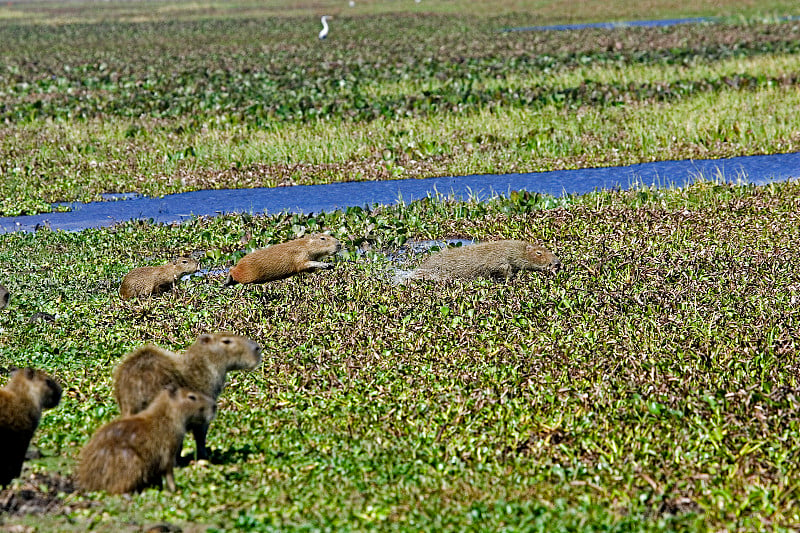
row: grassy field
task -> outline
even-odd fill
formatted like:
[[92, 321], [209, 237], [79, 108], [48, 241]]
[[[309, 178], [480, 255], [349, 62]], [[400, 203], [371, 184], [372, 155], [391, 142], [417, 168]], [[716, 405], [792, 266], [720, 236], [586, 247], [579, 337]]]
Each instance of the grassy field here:
[[[0, 58], [0, 216], [47, 212], [55, 201], [100, 199], [101, 193], [138, 191], [151, 196], [201, 188], [245, 187], [614, 165], [659, 160], [784, 152], [798, 149], [798, 22], [778, 22], [777, 16], [800, 14], [785, 3], [761, 4], [758, 11], [742, 2], [703, 4], [681, 10], [667, 3], [584, 3], [556, 18], [559, 3], [475, 3], [477, 11], [456, 15], [449, 12], [457, 2], [361, 2], [351, 9], [338, 2], [293, 9], [278, 17], [274, 4], [177, 4], [166, 2], [59, 3], [25, 2], [0, 6], [0, 28], [5, 36]], [[727, 17], [722, 24], [568, 32], [500, 32], [510, 26], [596, 19], [599, 12], [605, 20], [661, 16], [718, 15]], [[318, 12], [336, 13], [330, 39], [318, 42]]]
[[[0, 263], [14, 295], [12, 307], [0, 316], [3, 364], [30, 364], [50, 370], [66, 384], [65, 401], [45, 416], [35, 441], [45, 457], [29, 464], [39, 475], [69, 475], [78, 450], [97, 426], [117, 415], [110, 387], [110, 370], [127, 351], [147, 341], [179, 351], [203, 331], [232, 330], [258, 340], [265, 348], [265, 362], [256, 372], [232, 374], [209, 438], [213, 462], [179, 468], [177, 495], [151, 489], [131, 498], [70, 494], [59, 504], [69, 511], [29, 517], [7, 516], [4, 523], [82, 532], [87, 527], [131, 531], [156, 522], [212, 526], [223, 531], [347, 529], [604, 530], [748, 530], [798, 525], [798, 327], [800, 183], [758, 188], [700, 184], [683, 191], [603, 193], [559, 200], [525, 195], [487, 204], [424, 202], [372, 211], [355, 209], [314, 218], [227, 216], [172, 227], [132, 223], [110, 230], [4, 235]], [[241, 254], [241, 240], [249, 233], [254, 243], [276, 242], [323, 227], [332, 228], [352, 251], [367, 238], [378, 251], [394, 251], [405, 236], [543, 239], [568, 266], [556, 275], [527, 273], [507, 283], [476, 282], [402, 287], [389, 284], [394, 264], [382, 253], [342, 256], [332, 271], [257, 287], [222, 288], [223, 275], [194, 278], [163, 298], [125, 303], [115, 295], [119, 278], [131, 267], [189, 252], [203, 257], [204, 268], [224, 267]], [[28, 321], [36, 311], [56, 315], [55, 323]]]
[[[682, 190], [605, 192], [564, 199], [518, 193], [483, 204], [433, 199], [412, 204], [303, 216], [230, 215], [173, 225], [132, 222], [109, 229], [0, 235], [0, 281], [12, 291], [11, 305], [0, 313], [0, 368], [29, 364], [54, 374], [65, 386], [62, 404], [45, 415], [33, 443], [41, 453], [11, 488], [0, 492], [0, 531], [137, 531], [165, 523], [190, 531], [444, 530], [507, 531], [791, 531], [800, 526], [800, 398], [798, 341], [800, 330], [800, 181], [756, 188], [703, 182]], [[777, 19], [800, 11], [789, 2], [581, 2], [567, 12], [555, 2], [470, 3], [449, 1], [296, 4], [274, 1], [226, 3], [120, 2], [22, 2], [0, 5], [0, 215], [47, 211], [52, 200], [95, 199], [102, 192], [137, 191], [154, 195], [195, 188], [257, 186], [595, 166], [680, 158], [784, 152], [798, 150], [798, 24]], [[111, 393], [110, 372], [124, 354], [148, 341], [180, 352], [200, 333], [223, 329], [246, 335], [264, 345], [264, 362], [254, 373], [231, 373], [209, 435], [212, 461], [178, 468], [176, 493], [152, 489], [126, 497], [75, 493], [71, 478], [77, 453], [96, 428], [118, 415]], [[129, 269], [190, 253], [215, 272], [228, 267], [250, 249], [327, 229], [346, 245], [333, 270], [256, 287], [223, 288], [223, 273], [192, 278], [162, 297], [130, 302], [116, 296], [120, 279]], [[391, 285], [393, 271], [417, 263], [418, 257], [393, 258], [410, 241], [446, 237], [519, 238], [542, 242], [557, 253], [566, 267], [556, 274], [525, 273], [507, 282]], [[558, 33], [500, 33], [505, 26], [703, 15], [727, 16], [725, 24]], [[321, 44], [315, 37], [322, 11], [336, 15], [331, 38]]]

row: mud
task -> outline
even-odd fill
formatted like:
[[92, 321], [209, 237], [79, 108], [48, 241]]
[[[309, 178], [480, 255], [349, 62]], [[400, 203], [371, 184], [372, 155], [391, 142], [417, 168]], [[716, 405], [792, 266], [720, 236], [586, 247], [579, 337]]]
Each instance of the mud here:
[[36, 473], [32, 474], [23, 472], [23, 477], [15, 481], [8, 487], [0, 491], [0, 521], [4, 517], [27, 515], [62, 514], [68, 513], [75, 509], [89, 506], [89, 502], [70, 502], [68, 496], [76, 491], [74, 484], [71, 478], [55, 473]]

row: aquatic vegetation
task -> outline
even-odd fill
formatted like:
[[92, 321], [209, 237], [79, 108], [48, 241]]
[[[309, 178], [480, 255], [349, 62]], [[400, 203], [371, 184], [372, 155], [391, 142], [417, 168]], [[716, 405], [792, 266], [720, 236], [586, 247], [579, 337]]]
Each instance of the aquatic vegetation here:
[[[792, 182], [764, 187], [699, 184], [680, 191], [641, 190], [559, 198], [521, 193], [485, 204], [428, 200], [405, 205], [315, 215], [226, 216], [167, 226], [135, 221], [112, 229], [0, 235], [0, 277], [13, 293], [10, 306], [0, 314], [0, 366], [30, 363], [57, 374], [66, 386], [63, 405], [45, 415], [35, 442], [46, 458], [30, 462], [40, 475], [68, 475], [90, 431], [117, 414], [111, 394], [111, 369], [128, 350], [147, 341], [181, 350], [200, 332], [227, 329], [253, 338], [265, 346], [263, 366], [252, 373], [234, 375], [222, 396], [210, 440], [212, 463], [181, 468], [177, 495], [151, 490], [128, 499], [95, 495], [64, 497], [68, 515], [36, 516], [37, 528], [142, 526], [152, 522], [201, 523], [223, 530], [317, 529], [522, 528], [538, 523], [576, 529], [752, 529], [768, 517], [777, 528], [798, 521], [793, 492], [797, 435], [796, 368], [800, 183]], [[542, 239], [566, 265], [557, 275], [526, 272], [508, 281], [391, 286], [392, 269], [418, 263], [419, 256], [405, 256], [401, 264], [386, 257], [411, 241], [448, 237]], [[224, 270], [248, 250], [327, 228], [347, 246], [332, 270], [255, 287], [223, 288]], [[163, 297], [139, 302], [120, 301], [115, 292], [123, 273], [144, 261], [154, 264], [175, 254], [194, 254], [214, 274], [191, 278]], [[39, 310], [57, 316], [54, 323], [28, 321]]]
[[[10, 304], [0, 312], [0, 369], [30, 364], [58, 377], [64, 386], [63, 403], [43, 416], [25, 477], [0, 494], [3, 528], [44, 531], [141, 531], [156, 523], [189, 531], [428, 530], [629, 531], [788, 530], [798, 525], [798, 302], [800, 298], [800, 182], [760, 187], [699, 183], [681, 190], [606, 191], [558, 198], [517, 191], [485, 204], [437, 198], [392, 206], [367, 206], [314, 215], [234, 214], [162, 226], [146, 220], [77, 233], [42, 231], [0, 235], [0, 280], [11, 292]], [[200, 2], [17, 3], [0, 6], [0, 215], [48, 211], [53, 200], [94, 199], [107, 192], [158, 194], [202, 187], [248, 187], [468, 173], [536, 170], [798, 150], [797, 22], [761, 16], [736, 2], [716, 2], [713, 9], [750, 10], [719, 25], [549, 33], [499, 33], [511, 25], [594, 20], [598, 13], [673, 15], [673, 8], [613, 0], [579, 3], [587, 11], [558, 15], [558, 2], [520, 15], [516, 2], [474, 3], [476, 14], [466, 17], [449, 1], [423, 14], [388, 14], [398, 3], [373, 2], [358, 14], [337, 13], [331, 37], [321, 47], [311, 9], [269, 1], [237, 0], [223, 10]], [[118, 415], [111, 395], [111, 371], [125, 353], [147, 341], [180, 352], [200, 333], [223, 330], [249, 336], [264, 346], [264, 363], [254, 372], [230, 376], [209, 440], [211, 460], [181, 467], [176, 494], [151, 489], [128, 497], [74, 493], [71, 478], [77, 454], [94, 429]], [[566, 266], [557, 273], [525, 272], [509, 280], [392, 286], [394, 270], [414, 268], [426, 251], [420, 240], [541, 240]], [[327, 230], [345, 244], [331, 270], [254, 287], [222, 288], [227, 268], [257, 247]], [[123, 275], [136, 266], [160, 264], [180, 254], [197, 258], [203, 269], [161, 297], [123, 302], [116, 293]], [[796, 14], [794, 3], [759, 3], [779, 14]], [[680, 15], [722, 14], [698, 1]]]

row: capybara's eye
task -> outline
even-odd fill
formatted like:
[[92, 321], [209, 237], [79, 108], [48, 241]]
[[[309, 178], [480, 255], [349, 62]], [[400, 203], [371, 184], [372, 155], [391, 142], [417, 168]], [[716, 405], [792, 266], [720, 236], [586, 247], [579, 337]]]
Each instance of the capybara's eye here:
[[190, 400], [195, 401], [197, 400], [197, 396], [194, 394], [189, 394], [188, 397]]
[[223, 339], [223, 344], [230, 344], [231, 342], [231, 340], [229, 339]]
[[540, 251], [536, 251], [536, 254], [540, 256], [542, 255], [542, 252]]

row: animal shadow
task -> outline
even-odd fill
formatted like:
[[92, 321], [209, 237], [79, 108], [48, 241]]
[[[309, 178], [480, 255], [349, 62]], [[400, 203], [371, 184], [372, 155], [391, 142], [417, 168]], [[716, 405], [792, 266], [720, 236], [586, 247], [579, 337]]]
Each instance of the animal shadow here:
[[[226, 450], [208, 449], [209, 458], [208, 459], [211, 464], [223, 465], [239, 463], [243, 463], [247, 461], [250, 455], [260, 453], [260, 450], [250, 445], [246, 445], [238, 448], [230, 448]], [[189, 465], [195, 458], [194, 452], [177, 459], [177, 465], [181, 467]]]

